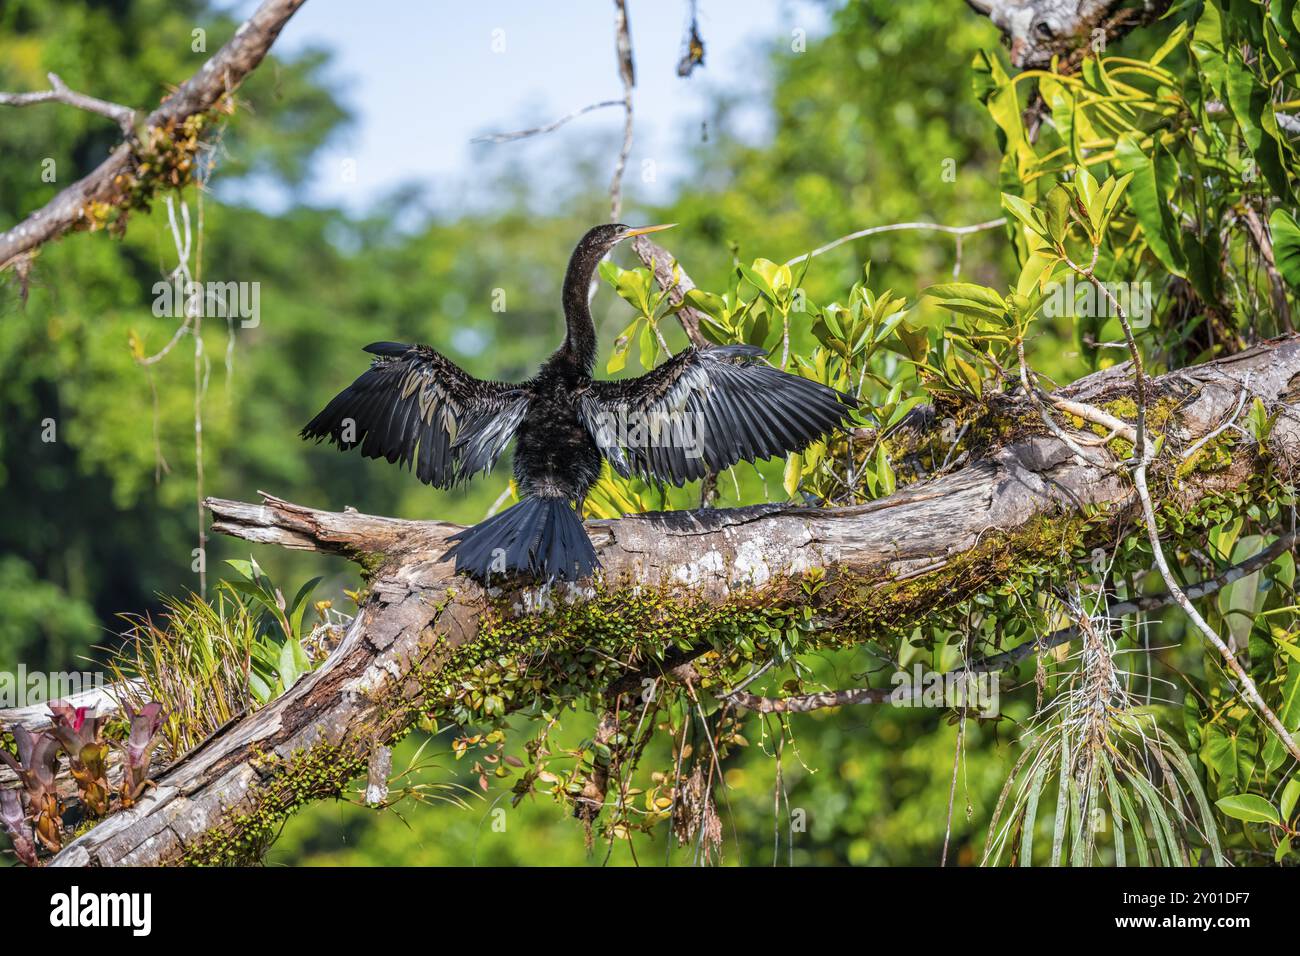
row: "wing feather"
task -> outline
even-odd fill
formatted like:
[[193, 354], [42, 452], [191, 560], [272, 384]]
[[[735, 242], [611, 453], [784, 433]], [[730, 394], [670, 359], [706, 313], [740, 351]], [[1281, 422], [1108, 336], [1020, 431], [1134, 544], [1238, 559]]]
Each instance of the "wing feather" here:
[[446, 489], [482, 471], [490, 471], [527, 411], [530, 394], [520, 386], [475, 379], [439, 352], [427, 346], [382, 342], [365, 347], [375, 357], [370, 368], [334, 398], [302, 429], [302, 437], [326, 440], [344, 450], [360, 446], [361, 455], [413, 467], [420, 481]]
[[858, 404], [856, 400], [827, 386], [754, 361], [766, 353], [752, 345], [686, 350], [639, 378], [614, 382], [594, 382], [580, 403], [582, 417], [597, 446], [621, 475], [633, 474], [680, 485], [743, 460], [751, 461], [801, 450], [844, 423]]

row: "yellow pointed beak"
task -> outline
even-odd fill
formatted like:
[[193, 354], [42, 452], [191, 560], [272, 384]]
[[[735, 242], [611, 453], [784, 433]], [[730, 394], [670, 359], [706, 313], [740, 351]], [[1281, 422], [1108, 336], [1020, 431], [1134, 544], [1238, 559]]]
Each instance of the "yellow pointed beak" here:
[[632, 237], [644, 235], [669, 229], [674, 227], [676, 223], [661, 224], [639, 227], [628, 230], [624, 237]]

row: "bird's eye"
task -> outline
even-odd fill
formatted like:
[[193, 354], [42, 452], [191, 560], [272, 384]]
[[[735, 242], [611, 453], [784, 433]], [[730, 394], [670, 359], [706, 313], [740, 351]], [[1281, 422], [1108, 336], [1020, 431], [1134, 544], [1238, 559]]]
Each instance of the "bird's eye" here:
[[1034, 25], [1034, 30], [1040, 38], [1051, 41], [1055, 38], [1055, 32], [1051, 26], [1046, 21], [1039, 21]]

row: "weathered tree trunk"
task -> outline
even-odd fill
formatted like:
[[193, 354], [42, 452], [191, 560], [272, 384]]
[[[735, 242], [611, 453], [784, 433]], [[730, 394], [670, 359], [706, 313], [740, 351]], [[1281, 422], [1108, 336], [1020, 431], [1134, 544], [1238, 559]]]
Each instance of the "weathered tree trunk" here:
[[[305, 801], [334, 794], [365, 767], [370, 751], [399, 735], [421, 713], [451, 715], [466, 693], [462, 678], [476, 667], [519, 668], [544, 684], [562, 650], [624, 633], [622, 667], [604, 688], [615, 693], [658, 678], [708, 649], [709, 629], [731, 618], [771, 609], [810, 607], [820, 626], [846, 640], [860, 640], [918, 619], [1008, 579], [1031, 556], [1066, 562], [1072, 549], [1108, 539], [1133, 514], [1130, 482], [1104, 447], [1089, 450], [1096, 462], [1081, 462], [1023, 406], [1009, 412], [1019, 435], [959, 472], [905, 487], [892, 496], [855, 507], [820, 509], [784, 505], [644, 515], [587, 523], [604, 569], [603, 581], [580, 595], [557, 594], [549, 607], [535, 589], [491, 593], [454, 574], [440, 556], [455, 525], [313, 510], [268, 496], [262, 505], [209, 499], [215, 531], [260, 543], [342, 554], [360, 561], [369, 573], [369, 594], [341, 644], [326, 663], [269, 706], [230, 725], [170, 767], [136, 808], [116, 814], [69, 845], [54, 861], [59, 865], [122, 865], [245, 859], [268, 844], [284, 814]], [[1154, 400], [1168, 410], [1165, 457], [1211, 433], [1239, 410], [1243, 387], [1273, 410], [1282, 407], [1267, 454], [1300, 460], [1300, 337], [1291, 336], [1221, 360], [1153, 380]], [[1244, 441], [1231, 446], [1231, 463], [1215, 471], [1193, 470], [1179, 479], [1165, 466], [1161, 501], [1184, 510], [1209, 493], [1242, 487], [1263, 460], [1261, 450]], [[1104, 404], [1128, 394], [1127, 368], [1117, 367], [1081, 380], [1059, 394], [1079, 402]], [[821, 587], [801, 586], [820, 571]]]
[[1062, 58], [1066, 72], [1073, 72], [1082, 58], [1095, 50], [1096, 46], [1118, 39], [1137, 27], [1155, 21], [1170, 7], [1170, 0], [1145, 0], [1138, 4], [1123, 0], [967, 0], [969, 6], [988, 17], [1003, 33], [1010, 51], [1011, 62], [1018, 68], [1047, 68], [1055, 55]]
[[148, 143], [155, 133], [171, 138], [185, 121], [213, 109], [261, 63], [284, 26], [305, 0], [267, 0], [239, 27], [234, 36], [213, 55], [194, 76], [184, 82], [145, 118], [138, 132], [129, 136], [91, 173], [60, 191], [51, 201], [8, 230], [0, 233], [0, 272], [34, 254], [40, 246], [76, 228], [87, 228], [95, 224], [95, 207], [123, 208], [132, 190], [123, 187], [130, 182], [143, 189], [146, 202], [155, 191], [170, 185], [159, 180], [156, 169], [146, 189], [137, 180], [141, 143]]

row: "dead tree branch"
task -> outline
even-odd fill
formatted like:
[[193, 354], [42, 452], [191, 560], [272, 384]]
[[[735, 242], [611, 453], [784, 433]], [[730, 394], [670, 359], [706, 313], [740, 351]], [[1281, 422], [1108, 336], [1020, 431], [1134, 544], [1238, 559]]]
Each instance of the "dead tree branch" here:
[[50, 90], [25, 93], [10, 93], [0, 92], [0, 105], [20, 107], [50, 102], [55, 102], [110, 118], [121, 128], [124, 135], [132, 135], [137, 114], [135, 110], [119, 104], [113, 103], [71, 90], [56, 73], [50, 72], [47, 76], [51, 86]]
[[[135, 167], [137, 146], [151, 130], [170, 131], [190, 117], [212, 110], [261, 63], [285, 24], [305, 0], [265, 0], [255, 13], [237, 29], [234, 36], [193, 76], [174, 91], [145, 119], [140, 139], [131, 134], [90, 174], [62, 190], [49, 203], [0, 235], [0, 272], [35, 253], [41, 245], [94, 222], [93, 206], [120, 207], [128, 198], [120, 182]], [[66, 90], [59, 101], [79, 100], [70, 104], [86, 110], [89, 99]], [[106, 113], [121, 122], [126, 116]], [[102, 104], [115, 110], [125, 110], [113, 104]]]
[[677, 308], [676, 316], [691, 344], [701, 348], [708, 344], [699, 328], [704, 315], [689, 305], [683, 305], [686, 294], [696, 288], [695, 283], [677, 263], [676, 259], [670, 252], [644, 236], [640, 236], [633, 240], [633, 249], [645, 265], [652, 271], [659, 286], [667, 293], [670, 303]]
[[500, 144], [552, 132], [578, 117], [599, 109], [625, 105], [621, 98], [593, 103], [566, 115], [550, 123], [536, 127], [504, 133], [488, 134], [470, 139], [471, 144], [489, 143]]
[[[719, 695], [718, 699], [731, 702], [759, 713], [803, 713], [840, 706], [884, 703], [897, 693], [894, 688], [854, 688], [776, 698], [755, 695], [740, 689]], [[1292, 530], [1281, 535], [1269, 547], [1214, 576], [1184, 589], [1187, 597], [1196, 600], [1214, 594], [1233, 583], [1259, 571], [1295, 547], [1298, 535]], [[1010, 650], [974, 659], [962, 670], [972, 674], [1001, 672], [1031, 656], [1071, 642], [1080, 636], [1079, 626], [1058, 629], [1038, 640], [1027, 641]], [[1167, 592], [1108, 605], [1105, 611], [1110, 619], [1119, 619], [1136, 613], [1164, 609], [1178, 602], [1174, 594]]]
[[[961, 601], [1011, 576], [1031, 538], [1056, 555], [1069, 541], [1056, 542], [1043, 523], [1105, 507], [1094, 533], [1100, 541], [1135, 514], [1132, 487], [1122, 473], [1078, 460], [1057, 437], [1030, 433], [957, 472], [904, 488], [887, 498], [844, 509], [818, 509], [777, 504], [738, 509], [640, 515], [587, 523], [605, 572], [601, 592], [531, 614], [517, 589], [489, 595], [440, 560], [454, 525], [314, 510], [268, 496], [261, 505], [209, 499], [215, 531], [246, 540], [350, 556], [369, 570], [368, 597], [333, 656], [264, 709], [232, 723], [168, 769], [136, 807], [111, 817], [69, 845], [54, 861], [61, 865], [121, 865], [221, 859], [224, 848], [270, 839], [262, 820], [313, 798], [332, 796], [366, 768], [371, 750], [396, 736], [420, 713], [445, 714], [455, 701], [458, 656], [473, 652], [481, 631], [507, 623], [512, 643], [545, 633], [548, 653], [587, 636], [571, 622], [589, 606], [604, 614], [650, 591], [670, 601], [646, 627], [697, 617], [705, 608], [810, 607], [819, 622], [857, 640], [871, 635], [878, 614], [906, 623]], [[1300, 373], [1300, 337], [1290, 335], [1214, 363], [1148, 380], [1153, 393], [1178, 404], [1167, 432], [1173, 442], [1192, 442], [1231, 414], [1244, 387], [1270, 407], [1290, 400], [1289, 381]], [[1189, 508], [1204, 495], [1240, 486], [1260, 463], [1259, 451], [1243, 441], [1224, 470], [1190, 474], [1166, 496], [1173, 506]], [[608, 700], [708, 651], [706, 642], [629, 666], [607, 689]], [[1131, 390], [1132, 384], [1108, 370], [1061, 391], [1072, 398], [1096, 401]], [[1284, 413], [1273, 428], [1270, 453], [1294, 462], [1300, 455], [1300, 417]], [[824, 585], [811, 593], [797, 585], [814, 568], [824, 572]], [[1237, 388], [1202, 387], [1207, 380]], [[510, 642], [491, 653], [509, 654]]]
[[1108, 42], [1119, 39], [1136, 28], [1155, 21], [1170, 7], [1170, 0], [1145, 0], [1137, 6], [1125, 0], [967, 0], [968, 5], [977, 12], [987, 16], [1002, 32], [1009, 48], [1012, 64], [1018, 68], [1047, 68], [1054, 56], [1060, 56], [1062, 72], [1073, 72], [1087, 55]]
[[622, 186], [625, 171], [632, 147], [634, 122], [633, 89], [635, 85], [635, 73], [631, 40], [626, 5], [626, 0], [614, 0], [615, 14], [615, 36], [619, 73], [623, 88], [624, 126], [623, 137], [610, 187], [611, 206], [610, 219], [614, 223], [620, 220], [623, 205]]

